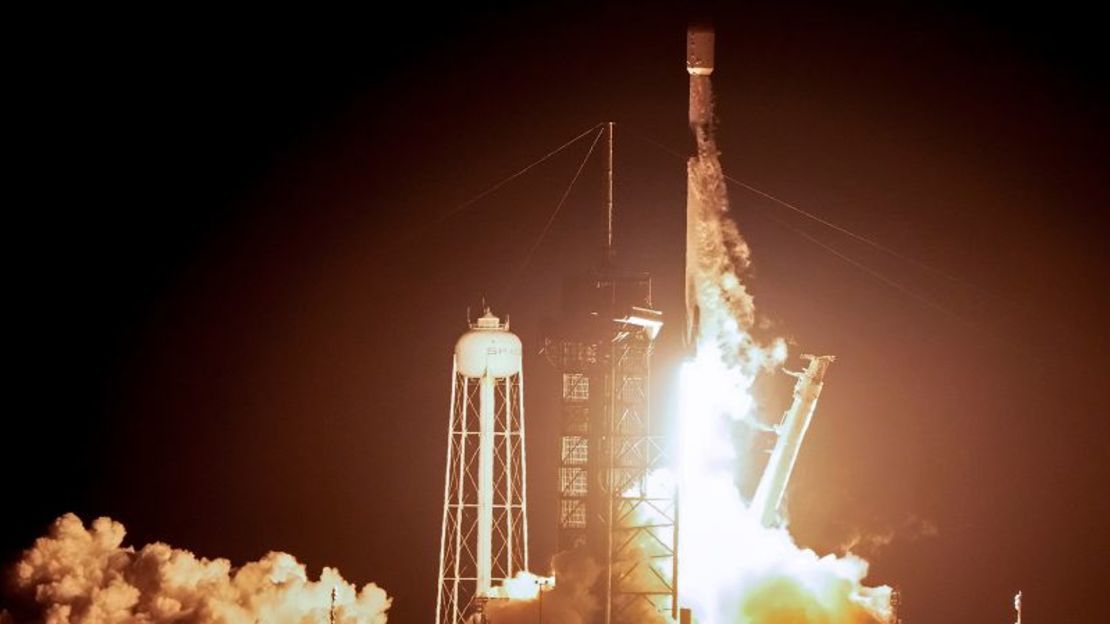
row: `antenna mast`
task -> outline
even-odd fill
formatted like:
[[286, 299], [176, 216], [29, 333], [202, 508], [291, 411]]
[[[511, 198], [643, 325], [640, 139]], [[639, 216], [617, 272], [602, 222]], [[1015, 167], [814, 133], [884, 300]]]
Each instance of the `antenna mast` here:
[[613, 172], [614, 166], [614, 131], [615, 123], [611, 121], [607, 123], [608, 147], [607, 176], [607, 208], [606, 213], [607, 217], [606, 226], [606, 259], [611, 261], [613, 254], [613, 219], [614, 197]]

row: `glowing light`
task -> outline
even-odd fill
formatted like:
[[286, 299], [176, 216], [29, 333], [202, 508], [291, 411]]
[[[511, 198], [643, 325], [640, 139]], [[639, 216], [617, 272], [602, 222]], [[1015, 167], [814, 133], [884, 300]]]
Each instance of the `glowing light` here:
[[780, 342], [765, 350], [749, 339], [740, 359], [726, 364], [713, 343], [699, 345], [698, 356], [682, 365], [679, 424], [681, 502], [679, 548], [679, 602], [693, 610], [695, 621], [705, 624], [749, 624], [784, 621], [846, 624], [887, 622], [891, 616], [889, 587], [867, 588], [861, 583], [868, 570], [867, 562], [853, 555], [839, 558], [798, 547], [785, 528], [767, 529], [749, 509], [736, 484], [740, 455], [731, 432], [735, 422], [755, 423], [755, 402], [750, 391], [757, 372], [786, 357]]
[[541, 590], [546, 591], [555, 584], [555, 578], [536, 575], [526, 571], [520, 571], [512, 578], [506, 580], [500, 585], [492, 587], [487, 596], [492, 599], [532, 600], [537, 598]]

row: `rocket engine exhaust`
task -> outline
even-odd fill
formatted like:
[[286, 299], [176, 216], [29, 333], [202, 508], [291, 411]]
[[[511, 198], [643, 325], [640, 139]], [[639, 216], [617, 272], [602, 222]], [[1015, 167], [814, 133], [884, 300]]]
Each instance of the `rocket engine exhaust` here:
[[737, 428], [764, 429], [753, 388], [758, 377], [779, 368], [786, 359], [786, 345], [782, 338], [763, 341], [754, 334], [758, 324], [755, 305], [745, 279], [751, 263], [749, 246], [731, 218], [725, 178], [714, 134], [715, 122], [711, 75], [714, 69], [714, 31], [698, 26], [687, 31], [687, 71], [689, 75], [689, 125], [697, 147], [687, 164], [684, 344], [688, 357], [681, 370], [678, 427], [680, 461], [677, 466], [679, 534], [674, 574], [680, 614], [702, 624], [752, 624], [759, 622], [886, 624], [892, 620], [890, 587], [866, 587], [867, 562], [849, 553], [843, 557], [823, 556], [796, 544], [784, 525], [783, 499], [832, 356], [810, 356], [807, 370], [797, 374], [793, 403], [776, 429], [778, 439], [750, 503], [737, 488], [737, 475], [745, 464], [743, 444], [737, 444]]

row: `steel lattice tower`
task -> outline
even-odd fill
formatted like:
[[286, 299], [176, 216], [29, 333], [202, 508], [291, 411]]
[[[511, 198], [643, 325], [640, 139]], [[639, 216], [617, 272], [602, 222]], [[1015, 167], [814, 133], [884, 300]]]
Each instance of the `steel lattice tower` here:
[[662, 439], [652, 433], [650, 410], [651, 357], [662, 322], [661, 314], [653, 309], [649, 274], [621, 272], [613, 264], [613, 126], [610, 122], [604, 255], [600, 267], [565, 281], [561, 317], [547, 326], [543, 353], [561, 376], [561, 431], [560, 435], [558, 549], [586, 548], [606, 571], [595, 590], [602, 599], [599, 622], [617, 624], [643, 621], [646, 611], [676, 618], [675, 549], [677, 537], [677, 511], [674, 484], [653, 484], [648, 478], [665, 464]]
[[488, 311], [459, 340], [455, 348], [445, 481], [436, 624], [461, 624], [479, 613], [491, 589], [528, 567], [522, 357], [521, 340]]

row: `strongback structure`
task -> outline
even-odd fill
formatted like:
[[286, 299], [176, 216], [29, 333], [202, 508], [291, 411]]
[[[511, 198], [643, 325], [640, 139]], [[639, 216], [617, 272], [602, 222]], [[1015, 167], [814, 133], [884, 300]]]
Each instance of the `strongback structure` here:
[[437, 600], [436, 624], [460, 624], [482, 619], [481, 610], [492, 588], [528, 568], [522, 358], [521, 341], [488, 310], [456, 343], [453, 368]]
[[652, 435], [650, 407], [650, 365], [654, 341], [662, 325], [661, 314], [652, 308], [650, 275], [617, 271], [612, 262], [612, 128], [609, 124], [609, 188], [604, 255], [597, 268], [565, 280], [561, 316], [547, 327], [543, 352], [561, 378], [558, 496], [558, 549], [586, 548], [605, 569], [596, 592], [603, 598], [598, 621], [605, 623], [638, 622], [647, 610], [675, 617], [674, 551], [677, 532], [674, 487], [650, 483], [649, 476], [664, 465], [662, 437]]
[[797, 378], [792, 405], [784, 414], [782, 421], [775, 429], [778, 437], [750, 504], [750, 508], [765, 526], [771, 527], [783, 524], [785, 519], [783, 500], [803, 439], [811, 421], [829, 364], [835, 360], [835, 356], [828, 355], [822, 356], [802, 355], [810, 362], [805, 371], [799, 372], [784, 371]]

